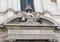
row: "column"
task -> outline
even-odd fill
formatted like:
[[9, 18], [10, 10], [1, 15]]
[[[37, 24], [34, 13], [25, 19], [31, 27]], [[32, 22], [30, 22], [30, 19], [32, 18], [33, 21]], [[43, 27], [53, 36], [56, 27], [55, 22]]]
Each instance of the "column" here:
[[8, 2], [8, 8], [12, 8], [13, 4], [13, 0], [7, 0]]
[[36, 12], [42, 12], [43, 10], [41, 0], [34, 0], [34, 7]]
[[43, 7], [44, 11], [50, 11], [50, 0], [41, 0], [42, 2]]
[[47, 0], [47, 7], [49, 12], [51, 12], [51, 0]]
[[13, 0], [13, 6], [12, 6], [15, 11], [19, 10], [18, 9], [18, 0]]
[[57, 0], [57, 4], [59, 12], [60, 12], [60, 0]]
[[50, 5], [51, 5], [50, 2], [52, 0], [42, 0], [42, 3], [44, 12], [44, 16], [51, 18], [52, 18], [50, 15], [50, 10], [51, 12]]
[[18, 1], [18, 11], [21, 11], [21, 5], [20, 0], [16, 0]]
[[7, 8], [7, 0], [0, 0], [0, 10], [5, 11]]

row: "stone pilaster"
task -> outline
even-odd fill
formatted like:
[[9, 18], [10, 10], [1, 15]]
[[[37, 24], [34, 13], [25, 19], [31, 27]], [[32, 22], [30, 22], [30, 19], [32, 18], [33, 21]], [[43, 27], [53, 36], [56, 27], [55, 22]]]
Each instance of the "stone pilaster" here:
[[57, 6], [60, 13], [60, 0], [57, 0]]
[[16, 0], [18, 1], [18, 8], [17, 6], [19, 12], [20, 10], [21, 12], [21, 5], [20, 0]]
[[12, 8], [13, 4], [13, 0], [7, 0], [8, 2], [8, 8]]
[[44, 12], [44, 16], [51, 18], [50, 13], [51, 9], [50, 8], [50, 0], [41, 0], [42, 2], [42, 4]]
[[7, 0], [0, 0], [0, 11], [5, 11], [7, 8]]
[[34, 7], [36, 12], [43, 12], [43, 10], [41, 0], [34, 0]]
[[49, 11], [50, 7], [50, 0], [41, 0], [42, 2], [43, 7], [44, 11]]
[[12, 4], [14, 5], [12, 6], [15, 11], [19, 10], [18, 9], [18, 0], [11, 0], [14, 2]]

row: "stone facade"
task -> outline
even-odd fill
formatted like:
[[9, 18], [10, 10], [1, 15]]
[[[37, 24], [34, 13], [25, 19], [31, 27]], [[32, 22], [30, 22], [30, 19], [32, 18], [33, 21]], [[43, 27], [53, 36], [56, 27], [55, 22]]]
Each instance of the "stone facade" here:
[[[0, 42], [31, 42], [29, 41], [34, 42], [60, 42], [60, 0], [56, 0], [57, 4], [56, 5], [55, 0], [50, 1], [52, 0], [34, 0], [34, 5], [35, 11], [32, 11], [32, 9], [28, 4], [26, 7], [25, 11], [21, 11], [21, 10], [20, 6], [21, 8], [20, 0], [0, 0], [0, 7], [1, 5], [0, 10]], [[39, 3], [36, 3], [37, 2]]]

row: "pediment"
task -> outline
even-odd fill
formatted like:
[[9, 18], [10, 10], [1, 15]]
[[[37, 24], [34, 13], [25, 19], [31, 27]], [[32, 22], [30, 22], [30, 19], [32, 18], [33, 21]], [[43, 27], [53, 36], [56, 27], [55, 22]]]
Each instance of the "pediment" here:
[[20, 19], [18, 18], [16, 18], [12, 20], [7, 23], [8, 24], [37, 24], [35, 23], [40, 24], [49, 24], [47, 25], [51, 24], [49, 25], [55, 25], [53, 23], [47, 20], [41, 18], [39, 22], [38, 20], [37, 22], [32, 19], [26, 19], [28, 20], [24, 22], [20, 22]]
[[56, 26], [56, 22], [55, 24], [53, 20], [53, 22], [50, 20], [49, 19], [40, 17], [39, 21], [35, 21], [34, 19], [36, 18], [28, 19], [25, 21], [24, 22], [20, 21], [21, 19], [21, 17], [16, 17], [12, 19], [5, 24], [9, 25], [7, 24], [11, 25], [15, 25], [28, 26]]

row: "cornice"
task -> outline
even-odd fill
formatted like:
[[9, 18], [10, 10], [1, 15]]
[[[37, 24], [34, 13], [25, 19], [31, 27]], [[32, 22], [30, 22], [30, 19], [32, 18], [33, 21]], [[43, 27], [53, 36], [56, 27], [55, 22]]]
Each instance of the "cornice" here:
[[[9, 11], [13, 11], [15, 13], [22, 13], [26, 11], [16, 11], [13, 9], [12, 8], [8, 8], [8, 9], [4, 11], [0, 11], [0, 14], [4, 14], [8, 12]], [[37, 13], [42, 14], [45, 12], [34, 12], [33, 10], [33, 13]]]

